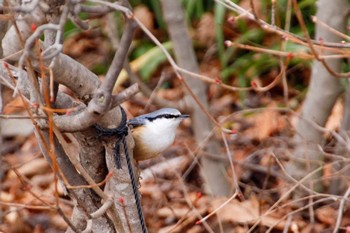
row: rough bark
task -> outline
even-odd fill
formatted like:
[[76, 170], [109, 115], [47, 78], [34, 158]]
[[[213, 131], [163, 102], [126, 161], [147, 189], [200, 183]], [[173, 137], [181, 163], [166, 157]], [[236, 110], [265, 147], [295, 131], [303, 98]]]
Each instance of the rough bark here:
[[[77, 229], [77, 230], [82, 231], [86, 228], [88, 216], [87, 214], [93, 213], [98, 210], [101, 206], [101, 198], [96, 195], [91, 189], [73, 189], [69, 191], [71, 197], [76, 203], [73, 213], [72, 218], [72, 222]], [[70, 185], [74, 186], [87, 185], [86, 180], [80, 175], [76, 171], [76, 169], [67, 156], [58, 140], [55, 140], [55, 153], [56, 161], [58, 165], [67, 179]], [[92, 232], [97, 232], [101, 231], [106, 232], [115, 232], [113, 224], [107, 216], [106, 212], [104, 215], [93, 220], [92, 228]], [[39, 144], [39, 145], [43, 145], [45, 143], [49, 146], [49, 136], [47, 131], [41, 131], [41, 133], [45, 142]], [[40, 147], [47, 160], [50, 161], [51, 159], [47, 150], [44, 147]], [[40, 141], [39, 132], [35, 134]], [[68, 232], [71, 232], [71, 229], [68, 229]], [[50, 164], [52, 165], [52, 161]]]
[[[168, 30], [173, 44], [176, 60], [179, 66], [194, 73], [198, 73], [200, 72], [193, 48], [191, 40], [188, 33], [183, 10], [179, 1], [167, 0], [162, 0], [163, 15], [168, 26]], [[201, 171], [205, 182], [205, 190], [213, 195], [222, 196], [229, 196], [232, 190], [226, 171], [226, 164], [219, 159], [218, 160], [203, 156], [199, 156], [202, 167]], [[198, 145], [201, 145], [205, 139], [210, 133], [213, 127], [210, 121], [193, 98], [187, 93], [186, 99], [188, 102], [191, 109], [191, 119], [196, 141]], [[183, 76], [194, 94], [207, 110], [208, 106], [206, 91], [206, 85], [200, 80], [192, 78], [185, 74]], [[204, 148], [206, 151], [217, 156], [221, 156], [218, 142], [214, 137], [209, 140]]]
[[[111, 188], [107, 190], [114, 200], [111, 210], [118, 210], [117, 217], [113, 218], [105, 212], [99, 217], [92, 219], [91, 232], [130, 232], [141, 232], [139, 220], [134, 202], [134, 196], [129, 194], [133, 192], [130, 181], [127, 166], [123, 166], [120, 170], [116, 170], [112, 150], [117, 139], [113, 138], [102, 140], [95, 135], [91, 125], [97, 123], [109, 128], [118, 126], [121, 119], [116, 107], [126, 96], [112, 95], [112, 90], [116, 79], [121, 69], [133, 36], [134, 26], [131, 19], [126, 18], [125, 30], [118, 49], [104, 81], [100, 81], [97, 76], [75, 60], [61, 53], [44, 61], [46, 67], [50, 65], [55, 82], [67, 86], [75, 93], [79, 100], [80, 112], [74, 112], [70, 115], [60, 115], [56, 114], [54, 118], [55, 124], [60, 130], [75, 131], [74, 135], [81, 147], [79, 156], [82, 166], [95, 183], [102, 181], [108, 172], [113, 170], [115, 174], [109, 181], [106, 186]], [[5, 56], [16, 54], [10, 58], [14, 61], [20, 61], [25, 53], [29, 61], [24, 63], [26, 70], [17, 68], [0, 60], [0, 73], [3, 77], [2, 82], [12, 88], [16, 85], [11, 78], [7, 68], [18, 78], [17, 88], [30, 104], [33, 100], [33, 91], [39, 93], [38, 98], [35, 102], [46, 106], [43, 92], [50, 88], [42, 80], [38, 80], [32, 68], [40, 75], [42, 71], [34, 45], [27, 42], [34, 36], [38, 29], [33, 34], [33, 23], [38, 28], [42, 25], [50, 23], [55, 33], [45, 33], [45, 43], [39, 42], [43, 51], [55, 43], [62, 43], [55, 38], [56, 33], [63, 29], [54, 29], [58, 22], [65, 21], [63, 14], [64, 10], [72, 10], [73, 6], [68, 4], [81, 4], [77, 2], [71, 2], [47, 0], [46, 2], [50, 8], [41, 7], [41, 1], [31, 10], [27, 12], [21, 10], [29, 8], [15, 8], [22, 12], [20, 17], [15, 19], [22, 39], [20, 39], [13, 25], [7, 32], [2, 42]], [[99, 194], [94, 188], [82, 188], [80, 189], [70, 189], [68, 193], [76, 205], [74, 209], [71, 222], [78, 231], [84, 231], [91, 214], [99, 209], [108, 196]], [[62, 141], [55, 140], [55, 161], [71, 186], [91, 185], [80, 172], [64, 151]], [[46, 128], [48, 124], [44, 122], [42, 129], [36, 128], [36, 135], [42, 150], [49, 162], [53, 165], [47, 145], [49, 145], [49, 132]], [[74, 107], [76, 103], [66, 96], [59, 92], [56, 97], [55, 107], [66, 108]], [[122, 196], [126, 204], [127, 216], [124, 216], [124, 210], [115, 197]], [[38, 82], [41, 88], [30, 84], [33, 80]], [[133, 142], [129, 135], [126, 142], [131, 146]], [[126, 95], [130, 96], [136, 92], [135, 89]], [[124, 222], [119, 222], [122, 215]], [[116, 188], [114, 186], [118, 187], [122, 186], [123, 190]], [[125, 154], [121, 161], [125, 161]], [[122, 178], [125, 182], [119, 183]], [[112, 9], [108, 7], [108, 13]], [[20, 53], [24, 45], [25, 49]], [[122, 193], [114, 193], [118, 190]], [[73, 228], [66, 231], [71, 232]], [[26, 1], [29, 5], [31, 1]], [[80, 121], [82, 118], [85, 122]]]
[[[294, 156], [289, 163], [287, 167], [288, 172], [297, 179], [301, 179], [311, 172], [321, 166], [323, 161], [323, 156], [319, 151], [318, 146], [323, 144], [323, 133], [316, 129], [310, 122], [313, 122], [320, 126], [324, 126], [336, 100], [342, 91], [340, 80], [332, 76], [318, 60], [313, 61], [311, 83], [306, 98], [301, 110], [301, 118], [299, 118], [296, 128], [296, 133], [294, 138], [295, 146]], [[318, 8], [317, 17], [331, 27], [342, 32], [346, 26], [345, 22], [347, 10], [349, 6], [347, 0], [337, 0], [333, 1], [323, 0], [319, 0], [317, 4]], [[339, 42], [341, 39], [336, 35], [318, 24], [316, 27], [316, 39], [321, 39], [328, 42]], [[341, 61], [334, 59], [326, 61], [332, 69], [339, 72], [341, 67]], [[316, 180], [313, 184], [314, 189], [318, 190], [322, 189], [322, 183]], [[321, 178], [322, 170], [319, 173], [309, 179], [308, 181]]]
[[[120, 153], [121, 159], [121, 169], [116, 169], [116, 163], [114, 153], [115, 141], [109, 141], [104, 142], [105, 150], [105, 158], [108, 169], [113, 174], [112, 178], [107, 181], [105, 188], [105, 192], [113, 198], [113, 202], [119, 214], [121, 220], [123, 232], [128, 233], [143, 232], [141, 228], [140, 221], [137, 212], [133, 190], [131, 184], [131, 182], [123, 146]], [[107, 113], [101, 125], [105, 127], [111, 126], [115, 127], [119, 125], [121, 117], [121, 113], [118, 107]], [[134, 146], [134, 139], [133, 141], [130, 131], [126, 137], [126, 141], [129, 155], [132, 160], [133, 157], [132, 153]], [[133, 169], [135, 177], [138, 177], [137, 170], [133, 165]]]

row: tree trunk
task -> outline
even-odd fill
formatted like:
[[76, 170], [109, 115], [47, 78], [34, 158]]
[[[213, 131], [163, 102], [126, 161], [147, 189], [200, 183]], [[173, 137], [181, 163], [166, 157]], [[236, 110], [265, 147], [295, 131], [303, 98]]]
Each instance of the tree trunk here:
[[[330, 74], [320, 61], [315, 60], [313, 64], [312, 71], [311, 84], [304, 103], [301, 110], [301, 118], [299, 118], [296, 128], [296, 133], [294, 138], [295, 146], [294, 156], [290, 161], [287, 167], [288, 172], [295, 178], [300, 179], [321, 166], [323, 162], [323, 156], [319, 151], [318, 146], [323, 144], [323, 133], [316, 129], [310, 122], [313, 122], [320, 126], [324, 127], [335, 102], [342, 91], [340, 80]], [[318, 5], [317, 18], [336, 30], [344, 31], [346, 24], [346, 16], [349, 3], [345, 0], [337, 0], [333, 1], [323, 0], [319, 0]], [[328, 42], [338, 42], [342, 39], [322, 26], [317, 23], [316, 32], [316, 39], [321, 39]], [[322, 176], [322, 170], [307, 180], [312, 183], [314, 189], [319, 191], [322, 190], [322, 183], [319, 178]], [[332, 59], [326, 61], [333, 70], [339, 72], [341, 68], [341, 60], [337, 59]], [[323, 51], [317, 51], [320, 53]]]
[[[191, 40], [187, 31], [183, 10], [180, 4], [180, 1], [168, 0], [162, 0], [163, 15], [168, 26], [169, 33], [172, 41], [175, 55], [178, 65], [183, 68], [194, 73], [199, 73], [199, 67], [196, 59]], [[205, 182], [205, 190], [213, 195], [222, 196], [229, 196], [232, 191], [232, 185], [230, 184], [226, 170], [227, 165], [219, 159], [210, 158], [205, 156], [200, 156], [200, 160], [202, 167], [201, 171]], [[209, 120], [198, 104], [196, 102], [188, 93], [186, 99], [188, 102], [191, 109], [191, 119], [197, 145], [202, 145], [206, 138], [210, 133], [213, 127]], [[208, 109], [208, 105], [206, 91], [206, 86], [201, 80], [193, 78], [186, 74], [183, 74], [183, 76], [193, 92], [205, 108]], [[211, 154], [220, 157], [221, 155], [218, 141], [213, 136], [207, 143], [204, 149]]]

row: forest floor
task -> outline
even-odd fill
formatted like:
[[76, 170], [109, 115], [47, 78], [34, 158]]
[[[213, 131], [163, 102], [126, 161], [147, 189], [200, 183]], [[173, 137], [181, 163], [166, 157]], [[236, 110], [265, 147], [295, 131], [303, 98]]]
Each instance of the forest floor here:
[[[299, 91], [293, 88], [293, 84], [289, 83], [289, 98], [285, 101], [281, 84], [265, 93], [250, 92], [243, 94], [225, 91], [217, 85], [210, 85], [208, 89], [209, 111], [218, 122], [225, 122], [224, 126], [233, 130], [234, 134], [224, 135], [229, 145], [226, 147], [219, 131], [214, 134], [221, 144], [222, 157], [228, 161], [227, 148], [234, 162], [234, 169], [228, 167], [227, 178], [232, 181], [234, 176], [238, 180], [240, 189], [238, 195], [231, 197], [212, 197], [204, 191], [196, 152], [197, 147], [191, 127], [191, 119], [186, 119], [179, 127], [174, 145], [163, 153], [161, 157], [140, 163], [141, 175], [140, 192], [142, 196], [142, 204], [149, 232], [187, 232], [191, 233], [210, 232], [223, 232], [228, 229], [235, 233], [257, 232], [329, 233], [333, 231], [338, 214], [339, 202], [323, 201], [316, 195], [307, 199], [295, 200], [289, 192], [296, 191], [293, 183], [289, 181], [283, 167], [289, 159], [295, 146], [292, 142], [295, 124], [298, 118], [298, 110], [302, 102]], [[0, 172], [0, 232], [26, 233], [57, 232], [64, 232], [67, 227], [66, 223], [55, 210], [48, 207], [46, 203], [54, 204], [56, 193], [59, 197], [61, 210], [68, 216], [72, 213], [73, 202], [64, 194], [64, 189], [60, 185], [56, 191], [53, 171], [42, 155], [32, 130], [32, 123], [28, 120], [3, 120]], [[66, 52], [78, 59], [86, 66], [96, 61], [105, 62], [103, 56], [110, 48], [99, 41], [99, 34], [80, 35], [80, 39], [72, 38], [72, 43], [66, 42]], [[183, 88], [170, 73], [164, 83], [164, 88], [158, 90], [156, 97], [176, 101], [183, 97]], [[156, 109], [144, 96], [138, 95], [123, 104], [129, 117], [136, 116]], [[326, 127], [331, 130], [337, 130], [342, 116], [343, 107], [340, 100], [336, 105]], [[220, 70], [217, 59], [201, 61], [201, 72], [210, 76], [218, 76]], [[19, 98], [11, 99], [12, 93], [7, 93], [8, 98], [4, 114], [24, 114]], [[341, 232], [350, 232], [350, 208], [343, 213]], [[262, 80], [267, 83], [274, 79], [277, 71], [270, 71]], [[165, 65], [158, 69], [171, 73], [171, 68]], [[149, 86], [154, 87], [159, 79], [155, 78], [150, 81]], [[306, 70], [302, 79], [307, 81], [310, 71]], [[330, 174], [330, 167], [325, 166], [324, 175]], [[332, 141], [331, 135], [325, 135], [330, 146]], [[80, 41], [78, 48], [73, 44], [75, 39]], [[197, 222], [208, 215], [205, 222]]]
[[[256, 223], [255, 232], [265, 232], [269, 229], [274, 229], [270, 232], [298, 232], [302, 233], [321, 232], [331, 232], [338, 215], [339, 203], [329, 201], [313, 205], [312, 210], [299, 205], [304, 202], [293, 201], [292, 195], [285, 195], [294, 186], [288, 180], [281, 166], [287, 162], [293, 150], [292, 137], [293, 133], [293, 125], [297, 117], [294, 113], [283, 111], [278, 107], [281, 101], [278, 97], [265, 94], [258, 97], [256, 93], [250, 93], [251, 99], [258, 98], [255, 108], [239, 109], [239, 102], [235, 102], [235, 96], [230, 93], [223, 94], [211, 93], [215, 98], [211, 99], [210, 110], [217, 120], [229, 119], [227, 124], [235, 130], [236, 134], [226, 135], [228, 146], [234, 162], [234, 171], [228, 168], [228, 179], [232, 180], [233, 171], [239, 182], [240, 193], [218, 210], [228, 197], [213, 197], [205, 193], [202, 186], [203, 182], [200, 176], [200, 167], [195, 152], [197, 146], [193, 137], [190, 119], [184, 121], [178, 129], [176, 140], [173, 146], [164, 152], [163, 156], [139, 164], [142, 171], [140, 191], [142, 195], [142, 203], [148, 227], [150, 232], [219, 232], [223, 229], [232, 229], [232, 232], [246, 232]], [[0, 225], [0, 230], [4, 232], [63, 232], [67, 225], [55, 211], [46, 207], [43, 203], [52, 203], [54, 199], [55, 189], [53, 172], [41, 153], [31, 129], [31, 121], [16, 120], [13, 124], [8, 122], [1, 150], [3, 154], [0, 171], [2, 180], [0, 195], [2, 221]], [[124, 104], [129, 116], [143, 113], [148, 101], [143, 97], [138, 96]], [[58, 192], [61, 208], [69, 217], [73, 204], [64, 194], [64, 190], [59, 186]], [[326, 127], [336, 129], [342, 113], [342, 104], [338, 103]], [[175, 88], [161, 90], [160, 96], [172, 97], [176, 99], [180, 91]], [[15, 98], [5, 109], [7, 114], [13, 113], [10, 109], [20, 109], [20, 102]], [[350, 213], [348, 209], [343, 215], [342, 226], [350, 225]], [[227, 158], [226, 148], [218, 132], [216, 136], [221, 143], [223, 158]], [[198, 220], [212, 213], [217, 212], [203, 223], [198, 224]], [[305, 202], [320, 200], [317, 196]], [[213, 92], [221, 90], [214, 88]], [[7, 206], [3, 203], [12, 203]], [[265, 214], [268, 209], [271, 213]]]

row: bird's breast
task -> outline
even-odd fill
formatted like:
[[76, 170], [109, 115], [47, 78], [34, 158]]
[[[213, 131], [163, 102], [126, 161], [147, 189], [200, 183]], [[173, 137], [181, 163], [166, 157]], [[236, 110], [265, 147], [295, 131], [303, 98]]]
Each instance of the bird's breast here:
[[137, 127], [132, 130], [132, 134], [135, 141], [134, 158], [137, 160], [142, 160], [149, 159], [153, 157], [157, 156], [170, 146], [174, 142], [175, 134], [175, 130], [168, 131], [164, 130], [160, 130], [159, 128], [155, 127], [150, 128], [146, 126], [141, 127]]
[[170, 146], [174, 141], [175, 135], [175, 131], [173, 132], [169, 132], [155, 128], [154, 127], [150, 128], [146, 127], [146, 128], [141, 135], [142, 139], [142, 140], [147, 147], [154, 151], [158, 152], [162, 152]]

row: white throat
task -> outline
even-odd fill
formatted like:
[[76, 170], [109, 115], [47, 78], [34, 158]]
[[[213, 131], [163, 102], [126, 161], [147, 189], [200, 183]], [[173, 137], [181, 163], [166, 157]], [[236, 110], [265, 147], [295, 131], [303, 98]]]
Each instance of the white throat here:
[[181, 123], [181, 119], [175, 119], [177, 118], [172, 119], [162, 118], [160, 119], [156, 119], [152, 121], [145, 124], [145, 128], [142, 132], [142, 140], [149, 149], [151, 150], [159, 153], [163, 151], [170, 146], [174, 142], [176, 131], [177, 126]]

